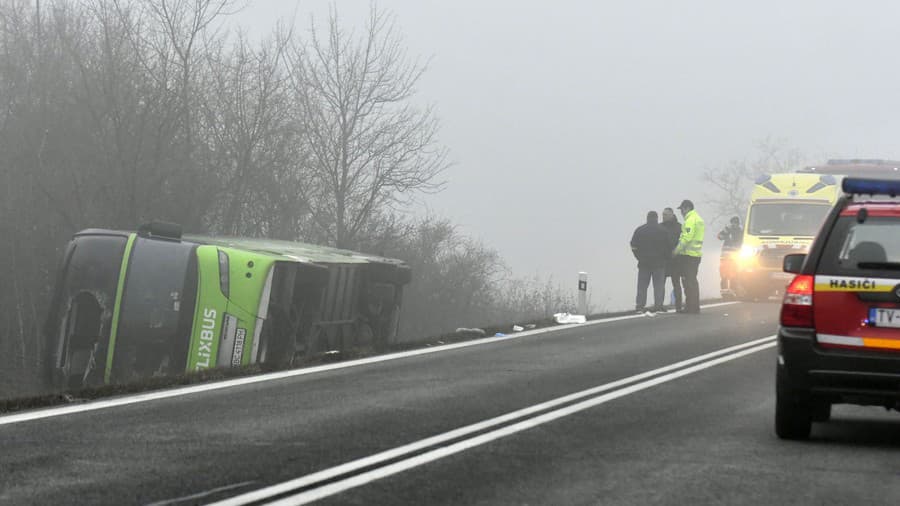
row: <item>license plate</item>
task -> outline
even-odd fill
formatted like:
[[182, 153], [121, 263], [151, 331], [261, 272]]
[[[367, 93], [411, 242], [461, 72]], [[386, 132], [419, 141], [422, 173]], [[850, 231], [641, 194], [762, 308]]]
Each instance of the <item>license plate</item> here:
[[869, 313], [869, 325], [880, 327], [885, 327], [900, 328], [900, 309], [880, 308], [870, 308]]

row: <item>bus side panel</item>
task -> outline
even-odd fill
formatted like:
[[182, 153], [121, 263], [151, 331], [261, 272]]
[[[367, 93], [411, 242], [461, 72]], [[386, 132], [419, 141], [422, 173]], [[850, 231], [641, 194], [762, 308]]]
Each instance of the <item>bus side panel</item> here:
[[218, 250], [215, 246], [199, 246], [196, 251], [198, 262], [198, 284], [197, 299], [186, 370], [190, 372], [216, 367], [217, 357], [221, 333], [227, 307], [227, 300], [221, 290], [219, 273]]
[[238, 367], [251, 363], [252, 342], [257, 323], [257, 319], [255, 315], [248, 314], [235, 304], [229, 303], [224, 317], [220, 336], [216, 336], [218, 343], [216, 366], [221, 367]]
[[[275, 258], [254, 252], [231, 248], [219, 248], [228, 255], [230, 287], [228, 313], [238, 318], [235, 340], [228, 340], [229, 351], [219, 354], [223, 357], [227, 354], [227, 361], [219, 362], [222, 367], [246, 365], [257, 362], [260, 334], [262, 324], [259, 320], [265, 319], [268, 312], [269, 299], [271, 295], [271, 276], [275, 263]], [[241, 345], [240, 349], [234, 348], [235, 341]]]
[[[268, 275], [274, 267], [274, 260], [264, 255], [232, 248], [209, 246], [200, 246], [197, 251], [200, 274], [198, 296], [187, 370], [194, 371], [216, 367], [237, 367], [255, 362], [259, 336], [258, 330], [262, 327], [261, 319], [267, 316], [259, 313], [267, 309], [270, 283]], [[220, 285], [219, 251], [227, 255], [229, 295], [226, 299]]]

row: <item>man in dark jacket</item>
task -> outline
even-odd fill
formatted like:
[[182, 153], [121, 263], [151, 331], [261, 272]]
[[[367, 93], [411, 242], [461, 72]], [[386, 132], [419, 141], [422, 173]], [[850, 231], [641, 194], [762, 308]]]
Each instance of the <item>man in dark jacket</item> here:
[[[670, 255], [666, 265], [666, 277], [671, 279], [673, 288], [674, 298], [674, 304], [676, 311], [681, 311], [683, 307], [683, 290], [681, 282], [681, 274], [676, 256]], [[674, 250], [677, 245], [681, 232], [681, 225], [678, 221], [673, 209], [668, 207], [663, 210], [661, 226], [666, 230], [669, 235], [670, 241], [670, 251]]]
[[647, 213], [646, 223], [636, 229], [631, 240], [631, 247], [634, 255], [638, 262], [638, 277], [636, 303], [637, 312], [645, 312], [648, 285], [652, 279], [654, 290], [654, 306], [646, 312], [650, 317], [659, 312], [664, 312], [665, 284], [666, 264], [671, 254], [671, 239], [666, 231], [658, 222], [658, 215], [654, 210]]
[[718, 233], [717, 238], [723, 242], [723, 249], [728, 250], [736, 250], [741, 247], [743, 236], [743, 229], [740, 224], [740, 219], [738, 216], [734, 216], [730, 219], [730, 223], [723, 230]]
[[743, 236], [743, 229], [740, 224], [740, 219], [737, 215], [730, 219], [730, 224], [717, 234], [717, 238], [723, 242], [720, 259], [720, 289], [723, 297], [732, 297], [735, 295], [733, 285], [736, 275], [737, 268], [735, 256], [742, 244]]

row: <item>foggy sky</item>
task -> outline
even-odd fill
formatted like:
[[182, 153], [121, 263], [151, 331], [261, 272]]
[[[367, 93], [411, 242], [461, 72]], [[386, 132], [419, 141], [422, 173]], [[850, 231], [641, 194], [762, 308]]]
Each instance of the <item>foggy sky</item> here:
[[[900, 108], [900, 75], [896, 54], [900, 47], [899, 4], [891, 2], [549, 1], [471, 1], [379, 0], [376, 5], [393, 13], [411, 54], [432, 59], [419, 87], [418, 101], [434, 105], [443, 125], [440, 136], [456, 164], [447, 172], [447, 190], [423, 199], [426, 209], [459, 223], [461, 230], [498, 250], [517, 275], [549, 276], [574, 288], [577, 270], [589, 271], [594, 305], [623, 309], [633, 304], [635, 264], [627, 245], [633, 229], [642, 223], [647, 210], [676, 206], [684, 198], [693, 199], [708, 225], [702, 284], [707, 295], [717, 293], [717, 224], [702, 201], [711, 190], [698, 181], [701, 171], [737, 159], [754, 158], [754, 142], [766, 136], [785, 138], [815, 163], [827, 157], [898, 158], [900, 151], [895, 145], [900, 129], [893, 116]], [[255, 34], [268, 31], [278, 18], [294, 16], [303, 34], [311, 12], [323, 21], [329, 7], [326, 0], [255, 0], [234, 20]], [[342, 1], [337, 4], [345, 25], [360, 24], [368, 13], [368, 1]]]

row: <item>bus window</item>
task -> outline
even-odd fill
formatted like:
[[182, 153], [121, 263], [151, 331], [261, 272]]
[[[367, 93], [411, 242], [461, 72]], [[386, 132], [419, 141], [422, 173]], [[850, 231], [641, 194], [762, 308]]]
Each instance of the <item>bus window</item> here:
[[125, 281], [114, 353], [112, 376], [118, 381], [161, 374], [183, 372], [186, 362], [196, 299], [197, 281], [196, 244], [176, 242], [138, 237], [135, 241], [129, 263]]
[[55, 385], [73, 388], [102, 382], [102, 367], [109, 337], [120, 268], [127, 240], [125, 235], [85, 235], [76, 237], [70, 244], [65, 262], [57, 283], [46, 328], [48, 352], [52, 354], [48, 364], [53, 370], [49, 379]]

